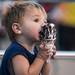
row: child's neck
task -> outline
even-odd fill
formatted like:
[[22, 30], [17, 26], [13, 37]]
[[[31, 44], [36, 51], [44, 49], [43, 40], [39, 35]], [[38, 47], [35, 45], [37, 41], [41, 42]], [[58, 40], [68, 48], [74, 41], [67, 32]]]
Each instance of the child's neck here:
[[17, 39], [18, 43], [19, 43], [25, 48], [30, 51], [32, 51], [35, 45], [33, 42], [28, 41], [24, 39], [25, 40], [21, 39]]

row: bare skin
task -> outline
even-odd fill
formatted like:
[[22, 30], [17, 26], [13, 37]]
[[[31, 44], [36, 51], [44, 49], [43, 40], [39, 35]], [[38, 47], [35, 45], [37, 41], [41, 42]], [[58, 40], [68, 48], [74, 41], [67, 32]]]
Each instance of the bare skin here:
[[[33, 49], [35, 45], [35, 41], [37, 40], [38, 42], [39, 38], [39, 32], [41, 28], [42, 25], [44, 25], [44, 21], [45, 23], [47, 17], [45, 13], [39, 9], [38, 9], [34, 7], [31, 8], [33, 9], [28, 9], [28, 12], [24, 14], [26, 14], [23, 18], [22, 25], [20, 25], [16, 23], [15, 22], [12, 26], [13, 31], [17, 34], [16, 38], [19, 43], [28, 50], [32, 50]], [[46, 63], [46, 61], [48, 58], [50, 54], [50, 51], [46, 48], [43, 46], [42, 47], [41, 46], [37, 56], [32, 64], [30, 65], [28, 60], [24, 56], [20, 55], [15, 56], [12, 60], [13, 65], [15, 73], [15, 75], [39, 75], [42, 69], [42, 75], [49, 75], [50, 69], [52, 67], [48, 67], [50, 66], [50, 63]], [[35, 40], [30, 40], [33, 39]]]

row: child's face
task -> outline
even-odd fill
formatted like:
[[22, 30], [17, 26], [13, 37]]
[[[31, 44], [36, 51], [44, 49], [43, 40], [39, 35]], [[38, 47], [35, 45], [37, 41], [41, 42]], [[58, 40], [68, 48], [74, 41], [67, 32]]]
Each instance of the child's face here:
[[41, 29], [42, 26], [44, 26], [47, 18], [46, 12], [41, 10], [41, 9], [33, 7], [32, 9], [29, 8], [25, 14], [25, 16], [23, 18], [22, 24], [21, 31], [23, 35], [23, 37], [28, 38], [32, 40], [36, 40], [35, 41], [39, 40], [39, 33]]

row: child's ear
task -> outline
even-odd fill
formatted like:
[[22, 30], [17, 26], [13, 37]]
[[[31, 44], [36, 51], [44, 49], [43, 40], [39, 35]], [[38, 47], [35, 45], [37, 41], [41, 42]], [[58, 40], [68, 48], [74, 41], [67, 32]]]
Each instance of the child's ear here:
[[16, 34], [21, 34], [21, 27], [19, 23], [13, 23], [12, 28], [13, 32]]

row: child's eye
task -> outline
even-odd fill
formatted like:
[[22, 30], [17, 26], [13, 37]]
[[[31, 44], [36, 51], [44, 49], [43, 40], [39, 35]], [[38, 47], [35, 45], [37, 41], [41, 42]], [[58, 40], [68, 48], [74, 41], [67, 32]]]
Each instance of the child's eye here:
[[37, 22], [40, 20], [38, 19], [33, 20], [36, 22]]

